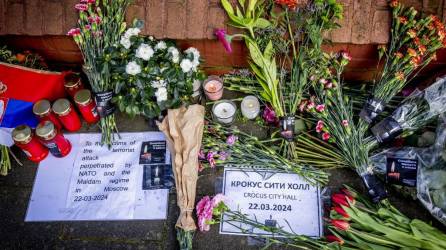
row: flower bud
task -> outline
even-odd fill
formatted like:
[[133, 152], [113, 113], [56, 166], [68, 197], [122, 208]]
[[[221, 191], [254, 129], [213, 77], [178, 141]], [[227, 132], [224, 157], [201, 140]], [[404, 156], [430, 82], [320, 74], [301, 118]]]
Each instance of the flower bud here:
[[346, 221], [342, 220], [338, 220], [332, 219], [331, 222], [332, 225], [338, 229], [342, 231], [345, 231], [349, 230], [350, 226], [350, 224]]

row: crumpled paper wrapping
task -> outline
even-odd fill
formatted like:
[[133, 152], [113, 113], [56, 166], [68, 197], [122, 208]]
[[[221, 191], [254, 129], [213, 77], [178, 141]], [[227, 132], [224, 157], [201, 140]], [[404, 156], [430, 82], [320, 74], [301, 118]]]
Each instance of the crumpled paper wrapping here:
[[198, 178], [198, 166], [199, 168], [198, 156], [202, 141], [205, 109], [202, 105], [190, 105], [192, 106], [168, 110], [168, 114], [162, 122], [158, 126], [160, 130], [165, 134], [168, 146], [172, 156], [172, 165], [177, 191], [177, 203], [180, 208], [180, 214], [176, 226], [186, 231], [192, 231], [197, 229], [193, 216], [193, 211], [195, 203], [197, 178]]

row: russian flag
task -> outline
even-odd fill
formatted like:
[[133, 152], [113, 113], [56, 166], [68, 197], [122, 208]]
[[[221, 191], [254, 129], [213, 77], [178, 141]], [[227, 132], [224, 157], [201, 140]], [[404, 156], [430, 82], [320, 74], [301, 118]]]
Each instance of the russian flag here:
[[33, 104], [42, 99], [46, 99], [50, 101], [54, 101], [65, 96], [64, 81], [65, 73], [44, 71], [0, 62], [0, 127], [3, 131], [0, 134], [0, 144], [6, 145], [10, 146], [12, 142], [10, 132], [13, 128], [19, 125], [24, 124], [34, 128], [38, 122], [32, 111]]

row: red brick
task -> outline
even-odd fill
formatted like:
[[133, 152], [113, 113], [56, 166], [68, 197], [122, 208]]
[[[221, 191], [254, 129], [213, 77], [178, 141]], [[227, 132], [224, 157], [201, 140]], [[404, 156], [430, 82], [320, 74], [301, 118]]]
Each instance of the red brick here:
[[74, 6], [80, 1], [76, 0], [64, 0], [64, 14], [63, 31], [63, 35], [64, 35], [72, 28], [76, 27], [77, 25], [77, 21], [79, 17], [78, 13], [75, 9]]
[[6, 34], [6, 0], [0, 0], [0, 35]]
[[43, 2], [42, 8], [42, 12], [44, 21], [44, 26], [43, 24], [44, 30], [42, 31], [46, 34], [51, 34], [58, 35], [63, 34], [65, 33], [63, 29], [63, 10], [62, 5], [63, 4], [58, 1], [49, 1], [47, 0]]
[[432, 14], [441, 15], [443, 10], [443, 0], [423, 0], [423, 8], [422, 8], [424, 13]]
[[153, 35], [158, 38], [164, 38], [165, 36], [164, 32], [165, 26], [165, 1], [153, 0], [147, 0], [146, 7], [147, 8], [146, 17], [147, 33], [151, 35]]
[[365, 44], [370, 41], [371, 23], [372, 18], [371, 13], [372, 15], [371, 1], [354, 0], [353, 5], [353, 9], [354, 15], [353, 13], [352, 33], [352, 37], [351, 42], [358, 44]]
[[205, 37], [206, 31], [207, 31], [208, 1], [206, 0], [195, 0], [187, 2], [187, 23], [186, 27], [187, 31], [186, 37], [189, 39], [199, 39]]
[[24, 32], [28, 35], [41, 35], [42, 33], [42, 27], [43, 23], [40, 0], [25, 0], [24, 28]]
[[223, 8], [217, 7], [211, 7], [208, 13], [208, 17], [207, 36], [209, 38], [215, 38], [213, 34], [215, 29], [218, 28], [226, 28], [226, 19], [227, 21], [226, 13]]
[[184, 39], [186, 36], [185, 32], [186, 28], [186, 10], [185, 1], [180, 2], [167, 2], [166, 5], [167, 14], [166, 23], [165, 35], [169, 38], [176, 39]]
[[352, 30], [352, 22], [353, 10], [352, 12], [353, 7], [348, 0], [344, 4], [343, 2], [344, 8], [344, 16], [342, 20], [339, 20], [340, 28], [336, 29], [331, 32], [330, 33], [328, 37], [334, 42], [342, 43], [346, 43], [351, 42]]
[[49, 42], [47, 43], [51, 42], [51, 47], [55, 50], [70, 52], [79, 52], [79, 49], [77, 45], [72, 38], [73, 37], [67, 36], [51, 36], [50, 38], [44, 39]]
[[387, 11], [377, 11], [374, 13], [373, 22], [373, 31], [372, 35], [373, 39], [372, 43], [382, 43], [380, 44], [387, 43], [389, 40], [389, 34], [391, 18], [390, 16], [391, 14]]
[[6, 12], [6, 20], [5, 25], [6, 23], [7, 34], [23, 34], [24, 14], [24, 8], [23, 3], [19, 2], [17, 2], [7, 1]]
[[421, 10], [423, 6], [423, 0], [401, 0], [400, 2], [406, 6], [411, 6], [419, 10]]

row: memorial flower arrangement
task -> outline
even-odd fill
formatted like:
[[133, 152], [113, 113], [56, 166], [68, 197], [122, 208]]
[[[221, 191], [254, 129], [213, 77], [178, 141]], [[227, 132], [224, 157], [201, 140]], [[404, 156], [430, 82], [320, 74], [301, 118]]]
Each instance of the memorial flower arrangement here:
[[[412, 79], [427, 65], [432, 61], [436, 59], [436, 54], [437, 50], [443, 48], [446, 44], [446, 30], [444, 25], [436, 15], [423, 16], [416, 10], [412, 7], [405, 7], [396, 0], [389, 2], [392, 9], [392, 23], [390, 37], [390, 41], [388, 45], [379, 47], [379, 60], [383, 59], [384, 63], [380, 76], [377, 80], [372, 92], [372, 96], [365, 104], [360, 114], [361, 117], [365, 122], [370, 123], [382, 112], [389, 101]], [[361, 125], [362, 129], [366, 129], [367, 125]]]
[[[258, 84], [261, 88], [261, 92], [254, 92], [273, 110], [280, 123], [280, 135], [287, 140], [282, 150], [284, 155], [291, 159], [298, 158], [295, 152], [298, 147], [295, 141], [295, 133], [294, 129], [296, 116], [301, 102], [309, 87], [309, 76], [321, 72], [312, 72], [313, 64], [318, 62], [312, 59], [322, 54], [321, 46], [323, 41], [322, 33], [337, 27], [336, 20], [342, 18], [342, 5], [334, 1], [329, 2], [323, 1], [311, 1], [303, 8], [295, 9], [298, 1], [275, 1], [271, 6], [271, 2], [253, 0], [240, 2], [235, 8], [226, 0], [221, 0], [222, 4], [230, 20], [229, 25], [247, 30], [246, 34], [229, 35], [220, 30], [216, 30], [216, 35], [223, 43], [226, 49], [230, 48], [230, 42], [235, 37], [243, 37], [250, 54], [250, 68]], [[250, 93], [249, 88], [240, 85], [239, 89]], [[282, 6], [281, 10], [277, 12], [274, 5]], [[242, 82], [230, 83], [233, 88]], [[269, 14], [264, 12], [270, 8]]]
[[157, 40], [152, 37], [147, 37], [138, 35], [140, 31], [138, 27], [143, 24], [139, 21], [135, 21], [134, 26], [126, 30], [120, 40], [119, 46], [113, 48], [111, 53], [112, 57], [111, 62], [113, 66], [113, 80], [115, 83], [115, 96], [112, 101], [118, 106], [120, 110], [132, 116], [141, 115], [150, 118], [158, 117], [162, 111], [172, 108], [176, 108], [189, 101], [193, 92], [193, 82], [203, 80], [205, 74], [199, 69], [200, 61], [200, 54], [198, 50], [192, 47], [182, 52], [176, 46], [174, 42], [168, 41]]
[[114, 137], [114, 132], [117, 132], [117, 128], [114, 115], [113, 113], [114, 109], [111, 104], [112, 95], [116, 82], [112, 79], [111, 48], [121, 40], [121, 34], [126, 30], [125, 16], [126, 10], [132, 1], [128, 0], [80, 0], [82, 1], [74, 6], [79, 13], [78, 27], [70, 30], [67, 35], [71, 35], [78, 46], [83, 56], [84, 62], [83, 69], [88, 78], [95, 96], [98, 107], [98, 111], [101, 117], [99, 124], [102, 132], [102, 143], [111, 147]]
[[233, 129], [222, 126], [218, 124], [207, 124], [204, 130], [203, 142], [202, 149], [198, 156], [203, 168], [214, 168], [218, 165], [222, 164], [227, 165], [231, 165], [237, 167], [265, 167], [277, 170], [295, 173], [301, 176], [307, 181], [312, 184], [325, 184], [328, 180], [328, 174], [321, 170], [295, 162], [289, 160], [277, 153], [270, 147], [269, 142], [260, 140], [256, 137], [248, 134], [237, 129]]

